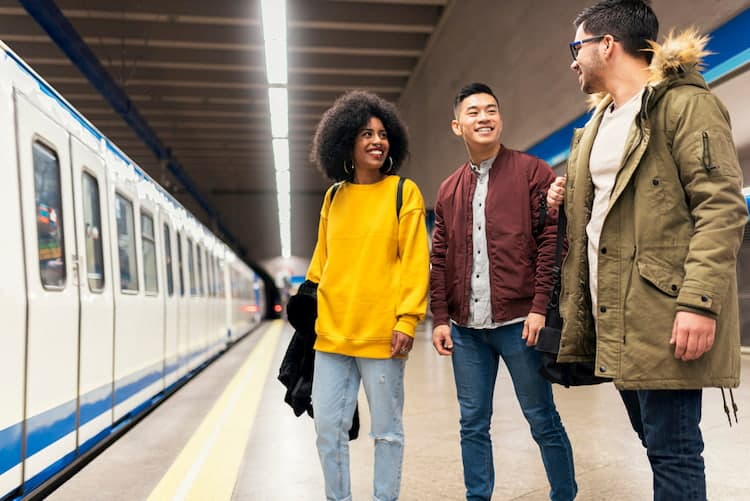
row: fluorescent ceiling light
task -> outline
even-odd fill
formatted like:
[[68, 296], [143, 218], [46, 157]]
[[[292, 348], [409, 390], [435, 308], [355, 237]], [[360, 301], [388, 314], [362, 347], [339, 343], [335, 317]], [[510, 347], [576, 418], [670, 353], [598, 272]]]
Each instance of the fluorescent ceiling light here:
[[261, 0], [261, 7], [262, 21], [264, 40], [269, 40], [273, 39], [286, 41], [287, 37], [287, 27], [286, 4], [286, 0]]
[[286, 0], [262, 0], [261, 6], [267, 77], [268, 83], [274, 85], [286, 85], [288, 81], [287, 68], [287, 39]]
[[287, 66], [287, 51], [286, 40], [281, 41], [277, 40], [265, 40], [265, 49], [267, 80], [270, 85], [287, 85], [288, 81]]
[[268, 92], [269, 96], [269, 106], [271, 117], [271, 121], [272, 137], [277, 138], [284, 138], [288, 137], [288, 90], [284, 87], [271, 87]]
[[276, 171], [289, 171], [290, 165], [289, 144], [288, 139], [273, 139], [272, 143], [274, 158], [274, 162]]
[[291, 258], [291, 213], [290, 190], [290, 160], [288, 134], [289, 122], [287, 85], [288, 81], [287, 56], [287, 27], [286, 0], [261, 0], [261, 10], [266, 66], [266, 74], [269, 85], [269, 108], [271, 116], [272, 142], [276, 175], [278, 213], [282, 258]]

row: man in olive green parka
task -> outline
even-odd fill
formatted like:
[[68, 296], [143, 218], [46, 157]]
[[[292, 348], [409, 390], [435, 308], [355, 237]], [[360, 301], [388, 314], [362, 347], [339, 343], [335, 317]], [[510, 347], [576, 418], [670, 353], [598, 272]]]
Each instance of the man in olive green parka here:
[[569, 249], [564, 262], [561, 307], [564, 324], [558, 362], [594, 361], [597, 375], [612, 378], [622, 396], [632, 424], [646, 448], [654, 476], [654, 499], [706, 499], [700, 423], [702, 387], [738, 387], [740, 360], [736, 259], [748, 215], [742, 191], [742, 176], [732, 139], [728, 113], [720, 101], [711, 93], [699, 71], [707, 39], [691, 30], [657, 45], [658, 22], [648, 3], [640, 0], [604, 0], [584, 10], [576, 20], [576, 41], [570, 44], [581, 89], [594, 98], [595, 112], [584, 128], [574, 133], [566, 180], [559, 177], [547, 196], [552, 207], [561, 202], [564, 193]]

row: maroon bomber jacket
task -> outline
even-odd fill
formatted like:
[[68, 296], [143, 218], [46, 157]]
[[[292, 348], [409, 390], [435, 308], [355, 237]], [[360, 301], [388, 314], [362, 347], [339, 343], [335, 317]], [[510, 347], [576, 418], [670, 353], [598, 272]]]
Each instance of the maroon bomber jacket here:
[[[546, 193], [555, 176], [550, 167], [543, 161], [529, 154], [509, 149], [502, 146], [490, 170], [485, 213], [490, 276], [491, 304], [493, 321], [501, 322], [524, 316], [531, 312], [545, 314], [551, 288], [556, 240], [556, 218], [549, 214], [541, 218], [541, 212], [545, 210]], [[477, 178], [467, 161], [440, 185], [434, 210], [435, 220], [431, 260], [431, 309], [435, 326], [449, 324], [450, 318], [459, 325], [468, 324], [473, 248], [472, 228], [473, 220], [472, 204]]]

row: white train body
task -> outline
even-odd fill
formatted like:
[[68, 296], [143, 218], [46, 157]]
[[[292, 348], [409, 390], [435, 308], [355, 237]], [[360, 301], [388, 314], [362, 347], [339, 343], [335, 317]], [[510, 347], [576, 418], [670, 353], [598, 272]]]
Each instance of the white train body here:
[[14, 498], [40, 485], [135, 416], [261, 321], [264, 293], [259, 278], [220, 241], [0, 42], [0, 236], [0, 322], [0, 498]]

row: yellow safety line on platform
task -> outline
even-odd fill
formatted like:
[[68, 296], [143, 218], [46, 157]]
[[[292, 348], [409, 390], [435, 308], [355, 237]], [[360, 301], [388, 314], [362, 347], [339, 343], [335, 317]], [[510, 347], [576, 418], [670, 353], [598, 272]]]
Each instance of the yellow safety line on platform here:
[[151, 501], [181, 500], [216, 501], [230, 500], [270, 367], [284, 323], [278, 319], [267, 329], [258, 343], [165, 475], [148, 498]]

